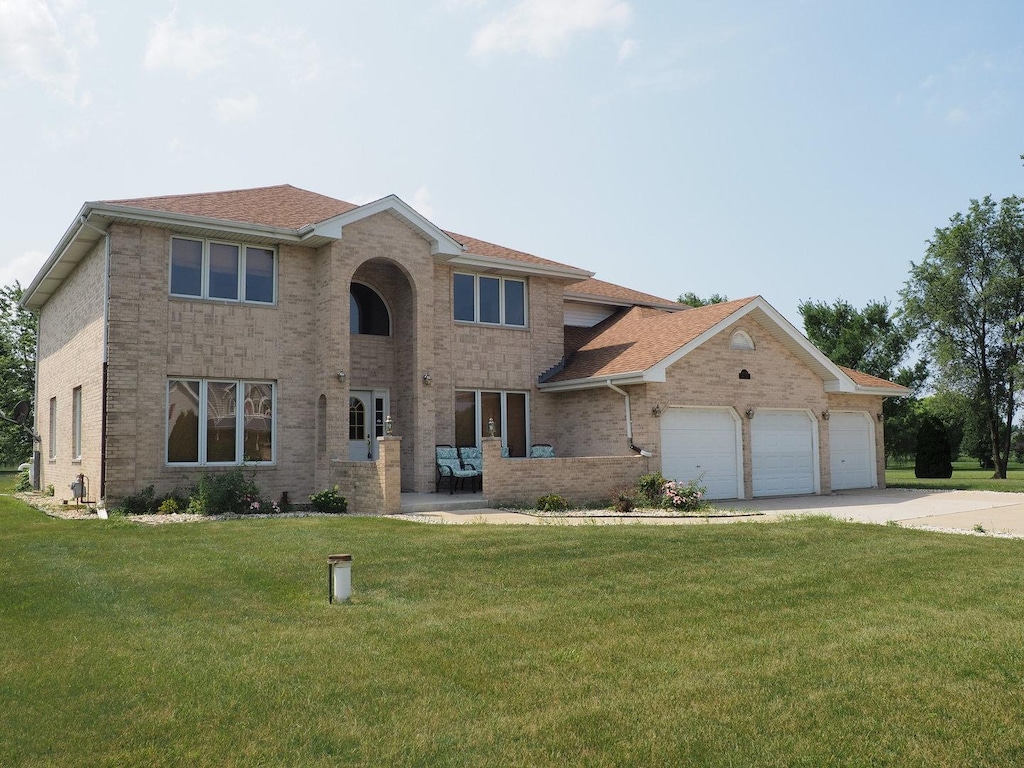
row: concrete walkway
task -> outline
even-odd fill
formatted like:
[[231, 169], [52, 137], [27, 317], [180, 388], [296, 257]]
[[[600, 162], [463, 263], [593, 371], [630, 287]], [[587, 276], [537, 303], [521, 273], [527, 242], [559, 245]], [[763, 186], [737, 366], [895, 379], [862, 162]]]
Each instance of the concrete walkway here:
[[[978, 533], [978, 525], [984, 533], [1024, 537], [1024, 493], [1004, 493], [981, 491], [943, 491], [888, 489], [865, 489], [837, 492], [828, 496], [781, 497], [718, 503], [718, 509], [734, 509], [738, 516], [719, 518], [671, 518], [619, 516], [549, 518], [488, 508], [484, 499], [463, 496], [452, 500], [459, 508], [448, 507], [449, 498], [441, 494], [417, 494], [416, 505], [403, 503], [403, 515], [426, 522], [543, 525], [643, 524], [667, 525], [721, 523], [744, 521], [766, 522], [802, 515], [827, 515], [842, 520], [883, 524], [892, 521], [903, 526]], [[751, 512], [763, 513], [751, 516]]]

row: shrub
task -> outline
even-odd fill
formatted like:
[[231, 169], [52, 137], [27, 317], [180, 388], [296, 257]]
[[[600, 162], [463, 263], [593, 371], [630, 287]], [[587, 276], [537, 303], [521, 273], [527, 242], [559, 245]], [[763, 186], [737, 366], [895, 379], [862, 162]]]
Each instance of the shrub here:
[[19, 473], [15, 488], [15, 492], [23, 492], [32, 490], [32, 486], [30, 474], [30, 469], [25, 469]]
[[548, 494], [537, 499], [535, 508], [539, 511], [554, 512], [563, 512], [569, 508], [569, 501], [562, 496], [557, 494]]
[[656, 507], [661, 506], [663, 494], [663, 489], [667, 481], [660, 471], [639, 476], [634, 485], [637, 494], [639, 503], [645, 506]]
[[917, 433], [917, 448], [915, 466], [915, 478], [948, 478], [952, 477], [953, 469], [950, 460], [950, 451], [947, 433], [944, 424], [935, 416], [925, 416], [922, 420]]
[[287, 513], [292, 511], [292, 505], [289, 499], [288, 492], [284, 490], [281, 494], [277, 503], [277, 510], [281, 513]]
[[52, 498], [55, 494], [54, 484], [47, 484], [44, 490], [44, 495]]
[[314, 510], [321, 513], [338, 514], [344, 514], [347, 510], [347, 500], [338, 493], [339, 486], [335, 485], [334, 487], [312, 494], [309, 498]]
[[706, 488], [700, 485], [699, 480], [692, 480], [686, 483], [679, 481], [667, 481], [664, 485], [662, 491], [663, 500], [662, 504], [665, 508], [692, 511], [698, 510], [707, 505], [704, 499]]
[[178, 501], [178, 500], [173, 497], [168, 497], [161, 502], [158, 508], [158, 513], [163, 515], [170, 514], [178, 514], [181, 510], [181, 506]]
[[612, 506], [615, 511], [621, 514], [628, 514], [636, 508], [638, 499], [638, 495], [634, 488], [627, 488], [615, 492], [612, 497]]
[[153, 484], [136, 493], [126, 495], [121, 501], [117, 508], [123, 515], [144, 515], [154, 513], [158, 508]]
[[265, 502], [254, 478], [247, 478], [239, 467], [226, 472], [213, 474], [203, 474], [191, 491], [187, 509], [189, 513], [202, 515], [235, 514], [239, 515], [273, 511], [275, 506]]

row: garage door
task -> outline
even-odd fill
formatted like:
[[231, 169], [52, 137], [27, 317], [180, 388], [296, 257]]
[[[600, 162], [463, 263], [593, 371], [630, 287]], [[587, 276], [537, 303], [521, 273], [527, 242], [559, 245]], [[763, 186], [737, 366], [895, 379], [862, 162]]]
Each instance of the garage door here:
[[758, 409], [751, 422], [751, 436], [753, 487], [754, 497], [815, 493], [814, 431], [815, 425], [808, 413], [801, 411], [793, 411]]
[[829, 421], [830, 455], [832, 490], [875, 487], [877, 483], [874, 456], [874, 428], [869, 416], [864, 413], [851, 413], [833, 412]]
[[707, 497], [713, 499], [732, 499], [742, 497], [742, 458], [738, 419], [731, 409], [711, 409], [667, 408], [661, 419], [662, 443], [662, 473], [669, 479], [688, 481], [700, 478], [700, 483], [707, 489]]

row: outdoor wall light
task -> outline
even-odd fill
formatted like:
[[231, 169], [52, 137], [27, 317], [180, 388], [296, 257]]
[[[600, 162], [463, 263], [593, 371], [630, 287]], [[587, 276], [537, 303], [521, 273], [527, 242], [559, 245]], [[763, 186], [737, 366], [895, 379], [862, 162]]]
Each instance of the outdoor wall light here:
[[879, 411], [876, 415], [877, 420], [880, 422], [883, 420], [883, 412]]
[[828, 410], [826, 410], [821, 413], [822, 419], [828, 421], [830, 418], [830, 414]]
[[662, 414], [662, 409], [660, 404], [656, 404], [652, 409], [652, 414], [655, 418], [659, 418]]
[[745, 412], [745, 414], [748, 419], [752, 419], [754, 416], [754, 408], [750, 407]]
[[344, 383], [346, 379], [346, 374], [344, 370], [339, 370], [337, 373], [337, 377], [339, 381], [339, 382]]
[[390, 413], [386, 415], [385, 424], [385, 434], [392, 437], [394, 428], [394, 421]]
[[432, 381], [432, 375], [428, 372], [424, 372], [422, 375], [422, 380], [424, 384], [429, 386]]

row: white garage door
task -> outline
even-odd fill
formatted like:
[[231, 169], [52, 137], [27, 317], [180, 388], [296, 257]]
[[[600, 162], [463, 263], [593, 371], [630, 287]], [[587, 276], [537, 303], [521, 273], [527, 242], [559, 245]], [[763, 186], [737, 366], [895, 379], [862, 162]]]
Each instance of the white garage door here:
[[661, 420], [662, 444], [662, 473], [667, 478], [686, 482], [700, 478], [700, 484], [706, 488], [708, 499], [732, 499], [742, 497], [742, 458], [738, 419], [730, 409], [667, 408]]
[[815, 493], [814, 424], [807, 412], [758, 409], [751, 422], [751, 434], [753, 493], [754, 497]]
[[830, 454], [831, 477], [833, 490], [876, 487], [877, 483], [874, 456], [874, 434], [873, 425], [866, 413], [851, 413], [833, 412], [829, 421]]

